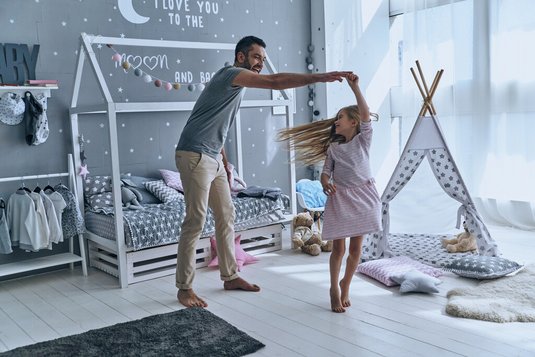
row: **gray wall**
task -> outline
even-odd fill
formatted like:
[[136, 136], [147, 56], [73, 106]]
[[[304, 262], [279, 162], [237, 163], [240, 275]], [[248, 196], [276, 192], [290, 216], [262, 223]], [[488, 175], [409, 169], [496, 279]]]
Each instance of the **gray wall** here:
[[[36, 70], [37, 79], [58, 79], [60, 89], [54, 90], [48, 102], [48, 113], [50, 136], [45, 144], [30, 147], [24, 141], [24, 125], [10, 126], [0, 123], [0, 177], [42, 174], [67, 171], [66, 154], [72, 152], [68, 111], [70, 105], [76, 60], [79, 49], [81, 32], [103, 36], [133, 38], [235, 43], [243, 36], [253, 34], [266, 40], [268, 54], [279, 72], [306, 72], [307, 47], [310, 42], [310, 0], [215, 0], [211, 1], [165, 0], [126, 1], [124, 17], [118, 5], [123, 0], [0, 0], [0, 43], [40, 44], [40, 50]], [[174, 169], [174, 148], [187, 118], [184, 114], [170, 113], [153, 114], [122, 114], [118, 119], [121, 171], [141, 175], [158, 175], [158, 168]], [[244, 163], [243, 178], [250, 184], [281, 187], [284, 191], [289, 192], [287, 156], [283, 144], [274, 142], [276, 131], [285, 125], [284, 116], [272, 115], [270, 109], [244, 109], [242, 119]], [[132, 56], [130, 61], [155, 77], [173, 82], [177, 73], [191, 75], [191, 83], [203, 82], [202, 74], [216, 72], [224, 63], [233, 61], [233, 51], [177, 50], [153, 48], [114, 46], [118, 53]], [[199, 92], [190, 92], [185, 89], [168, 92], [118, 68], [111, 58], [114, 52], [105, 46], [93, 46], [108, 85], [115, 101], [191, 101], [197, 98]], [[108, 136], [104, 116], [83, 117], [79, 129], [86, 141], [85, 149], [89, 171], [93, 174], [109, 174], [110, 170]], [[80, 104], [98, 103], [102, 100], [91, 72], [87, 66], [83, 79]], [[307, 105], [308, 93], [306, 88], [296, 90], [296, 124], [310, 121], [312, 113]], [[271, 91], [248, 90], [246, 98], [271, 98]], [[0, 193], [5, 199], [20, 183], [1, 184]], [[298, 168], [298, 178], [310, 175], [305, 168]], [[132, 23], [138, 17], [137, 13], [149, 19], [144, 23]], [[0, 263], [13, 258], [9, 256], [0, 256]], [[26, 186], [33, 187], [35, 182], [26, 182]], [[230, 135], [230, 145], [236, 140]], [[127, 9], [131, 1], [134, 8]]]

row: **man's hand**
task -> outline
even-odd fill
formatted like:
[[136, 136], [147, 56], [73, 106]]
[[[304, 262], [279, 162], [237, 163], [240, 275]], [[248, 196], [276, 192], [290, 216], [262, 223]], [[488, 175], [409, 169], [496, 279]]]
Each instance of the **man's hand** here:
[[319, 75], [321, 79], [320, 78], [319, 82], [332, 82], [337, 81], [341, 82], [344, 78], [349, 78], [349, 76], [356, 76], [350, 71], [332, 71], [334, 72], [330, 72], [318, 74]]
[[229, 166], [227, 165], [225, 165], [225, 170], [227, 175], [227, 179], [229, 184], [229, 186], [232, 192], [232, 172]]

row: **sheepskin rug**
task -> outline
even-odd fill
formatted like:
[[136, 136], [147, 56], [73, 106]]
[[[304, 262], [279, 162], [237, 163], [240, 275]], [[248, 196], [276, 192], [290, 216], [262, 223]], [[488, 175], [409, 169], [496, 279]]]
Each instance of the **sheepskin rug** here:
[[447, 314], [458, 317], [468, 318], [502, 323], [507, 322], [535, 322], [535, 265], [529, 265], [513, 276], [500, 278], [495, 280], [485, 281], [481, 282], [478, 286], [471, 288], [462, 288], [450, 290], [447, 294], [448, 302], [445, 310]]

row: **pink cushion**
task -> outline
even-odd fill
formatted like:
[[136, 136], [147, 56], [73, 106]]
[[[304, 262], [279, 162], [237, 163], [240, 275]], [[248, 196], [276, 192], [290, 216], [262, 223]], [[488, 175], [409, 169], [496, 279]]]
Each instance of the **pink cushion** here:
[[159, 170], [163, 179], [167, 186], [168, 186], [172, 188], [181, 192], [183, 192], [183, 188], [182, 183], [180, 178], [180, 174], [176, 171], [169, 170], [163, 169]]
[[[243, 250], [240, 243], [241, 235], [237, 235], [235, 239], [235, 256], [238, 269], [240, 272], [243, 265], [253, 263], [258, 261], [258, 258], [254, 257]], [[210, 241], [211, 245], [212, 259], [208, 265], [210, 267], [217, 267], [218, 265], [217, 249], [216, 244], [216, 240], [211, 236]]]
[[358, 265], [357, 272], [364, 274], [388, 286], [400, 285], [391, 279], [392, 276], [403, 274], [411, 270], [417, 270], [433, 277], [437, 277], [442, 275], [442, 270], [419, 262], [407, 256], [398, 256], [396, 257], [379, 259], [366, 262]]

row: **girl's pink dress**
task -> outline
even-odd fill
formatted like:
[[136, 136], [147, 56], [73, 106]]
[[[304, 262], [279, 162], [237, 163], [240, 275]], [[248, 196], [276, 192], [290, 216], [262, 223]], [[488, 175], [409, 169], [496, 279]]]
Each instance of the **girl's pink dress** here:
[[382, 230], [380, 218], [381, 200], [376, 188], [374, 179], [371, 175], [369, 160], [369, 151], [372, 135], [372, 129], [371, 122], [361, 122], [361, 132], [354, 137], [349, 143], [332, 143], [328, 149], [322, 173], [331, 176], [336, 187], [336, 193], [328, 196], [325, 207], [322, 234], [322, 239], [331, 240], [357, 236]]

